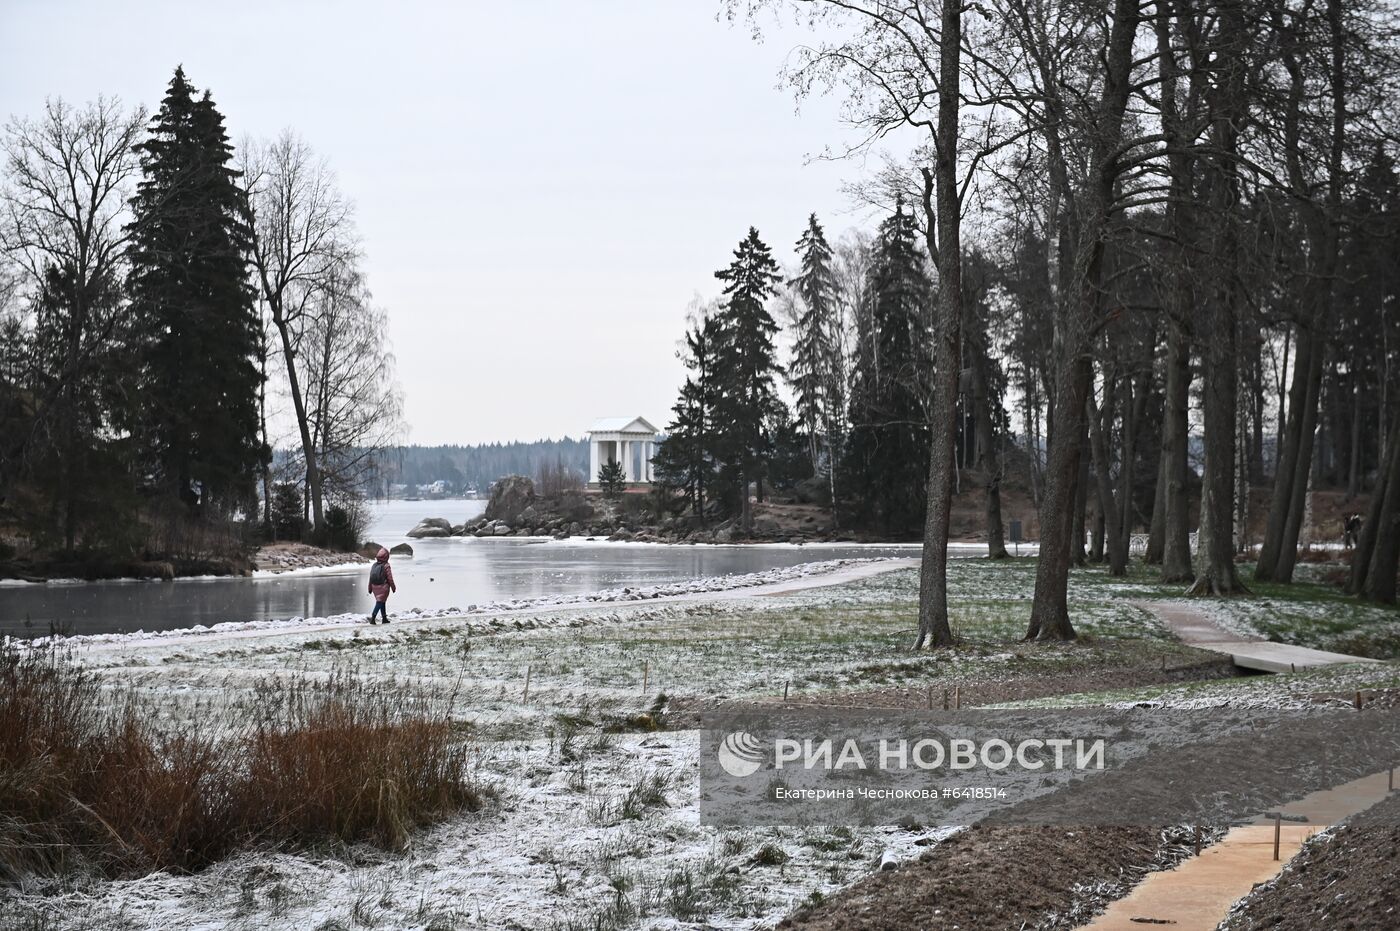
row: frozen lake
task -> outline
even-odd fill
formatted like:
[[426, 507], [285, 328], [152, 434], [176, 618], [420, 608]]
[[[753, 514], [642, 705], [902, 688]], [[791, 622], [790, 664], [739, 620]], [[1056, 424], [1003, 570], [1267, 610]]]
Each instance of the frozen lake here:
[[[658, 584], [696, 578], [746, 573], [828, 559], [917, 554], [918, 546], [813, 545], [681, 546], [595, 542], [460, 538], [407, 541], [406, 532], [425, 516], [445, 517], [456, 524], [481, 514], [485, 501], [444, 500], [440, 501], [396, 501], [373, 505], [368, 538], [389, 546], [406, 541], [414, 546], [415, 557], [392, 560], [399, 592], [389, 602], [390, 614], [412, 608], [443, 609], [508, 599], [579, 593], [624, 586]], [[174, 629], [225, 622], [327, 616], [368, 609], [373, 605], [366, 591], [368, 566], [358, 565], [316, 573], [224, 579], [183, 579], [171, 583], [124, 581], [0, 587], [0, 634], [38, 637], [54, 629], [73, 634], [112, 633]], [[985, 549], [968, 546], [966, 555], [981, 555]]]

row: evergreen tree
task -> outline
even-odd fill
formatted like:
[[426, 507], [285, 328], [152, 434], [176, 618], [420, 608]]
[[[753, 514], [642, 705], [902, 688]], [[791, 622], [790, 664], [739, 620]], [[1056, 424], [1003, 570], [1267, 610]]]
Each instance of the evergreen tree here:
[[781, 279], [769, 247], [760, 240], [757, 230], [752, 227], [735, 252], [730, 266], [715, 273], [717, 278], [725, 283], [723, 305], [717, 319], [718, 338], [715, 347], [716, 394], [715, 423], [723, 426], [715, 434], [717, 458], [723, 463], [723, 476], [736, 488], [745, 533], [751, 529], [752, 521], [748, 490], [750, 484], [757, 481], [760, 495], [771, 444], [770, 424], [783, 406], [776, 393], [775, 380], [783, 371], [777, 362], [773, 338], [778, 328], [766, 306]]
[[914, 533], [922, 524], [930, 443], [927, 408], [930, 369], [929, 338], [925, 321], [932, 290], [913, 217], [898, 206], [894, 215], [882, 223], [869, 275], [869, 304], [865, 318], [868, 334], [859, 343], [851, 392], [850, 431], [846, 446], [847, 497], [856, 500], [858, 520], [886, 534]]
[[207, 91], [199, 98], [178, 67], [145, 142], [137, 146], [144, 175], [133, 201], [130, 289], [134, 312], [144, 337], [136, 362], [142, 386], [142, 415], [137, 429], [157, 482], [190, 506], [201, 503], [244, 504], [251, 498], [257, 472], [266, 454], [259, 438], [258, 389], [262, 377], [256, 364], [260, 325], [246, 277], [247, 206], [230, 163], [232, 152], [221, 117]]
[[627, 484], [622, 462], [613, 461], [601, 465], [598, 473], [599, 483], [606, 498], [613, 499], [618, 499], [623, 493]]
[[788, 369], [789, 380], [796, 394], [795, 415], [805, 433], [814, 472], [821, 468], [824, 451], [830, 448], [844, 400], [840, 395], [843, 379], [839, 357], [837, 284], [832, 266], [832, 252], [816, 215], [811, 214], [808, 226], [797, 243], [802, 272], [791, 282], [804, 306], [796, 327], [792, 360]]
[[713, 409], [715, 400], [714, 348], [718, 337], [718, 321], [714, 315], [704, 315], [693, 323], [685, 338], [685, 348], [680, 355], [689, 372], [673, 410], [673, 419], [668, 428], [666, 440], [659, 447], [653, 460], [656, 477], [664, 484], [681, 491], [686, 502], [697, 517], [703, 517], [707, 489], [714, 473], [712, 450], [714, 443]]

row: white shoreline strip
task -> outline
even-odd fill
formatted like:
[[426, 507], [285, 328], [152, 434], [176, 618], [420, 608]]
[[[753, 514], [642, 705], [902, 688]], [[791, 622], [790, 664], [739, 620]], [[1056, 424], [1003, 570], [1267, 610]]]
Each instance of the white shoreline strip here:
[[[618, 588], [573, 595], [558, 595], [424, 611], [417, 608], [395, 614], [394, 627], [407, 627], [414, 622], [464, 618], [488, 618], [507, 614], [645, 603], [702, 600], [784, 594], [807, 589], [841, 584], [917, 564], [917, 559], [886, 557], [815, 562], [739, 575], [718, 576], [652, 586]], [[173, 645], [185, 641], [202, 644], [227, 640], [332, 631], [367, 622], [363, 611], [329, 617], [222, 623], [162, 631], [49, 637], [14, 641], [36, 647], [58, 644], [66, 647], [134, 649], [149, 646]]]

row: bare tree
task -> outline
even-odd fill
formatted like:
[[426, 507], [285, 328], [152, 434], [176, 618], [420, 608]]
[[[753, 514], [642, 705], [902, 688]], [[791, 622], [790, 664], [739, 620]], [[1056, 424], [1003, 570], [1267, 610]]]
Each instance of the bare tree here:
[[[30, 302], [37, 306], [42, 292], [47, 292], [44, 334], [49, 344], [45, 376], [33, 403], [33, 431], [18, 439], [18, 449], [3, 459], [22, 459], [37, 443], [58, 450], [60, 493], [65, 502], [64, 537], [69, 550], [77, 540], [76, 488], [79, 481], [75, 451], [80, 434], [79, 411], [93, 407], [80, 401], [94, 390], [89, 378], [98, 356], [111, 348], [115, 331], [125, 323], [117, 296], [126, 240], [127, 200], [139, 166], [133, 147], [140, 137], [147, 117], [144, 109], [127, 110], [117, 98], [101, 98], [77, 108], [56, 97], [48, 101], [39, 119], [11, 119], [3, 131], [4, 182], [0, 190], [0, 248], [17, 269]], [[8, 479], [9, 464], [0, 464], [0, 479]]]
[[1083, 458], [1093, 377], [1092, 347], [1105, 322], [1105, 256], [1112, 215], [1130, 206], [1134, 190], [1123, 186], [1124, 174], [1134, 163], [1135, 140], [1126, 137], [1128, 105], [1136, 88], [1134, 45], [1143, 12], [1137, 0], [1112, 0], [1090, 12], [1032, 0], [1004, 0], [996, 6], [1008, 28], [995, 65], [981, 70], [998, 83], [990, 92], [1011, 102], [1039, 141], [1049, 182], [1048, 263], [1053, 293], [1055, 370], [1049, 458], [1041, 507], [1041, 543], [1035, 593], [1026, 639], [1072, 639], [1075, 635], [1067, 606], [1068, 575], [1073, 556], [1083, 545], [1075, 540], [1077, 504], [1086, 482]]
[[300, 436], [314, 531], [324, 528], [324, 484], [313, 427], [313, 414], [299, 371], [297, 356], [315, 300], [333, 281], [349, 257], [356, 253], [351, 207], [339, 191], [328, 165], [289, 129], [265, 146], [246, 141], [242, 147], [242, 165], [251, 211], [253, 265], [258, 288], [280, 342], [291, 401]]
[[403, 409], [387, 333], [385, 310], [374, 305], [361, 273], [347, 262], [338, 267], [315, 294], [298, 355], [308, 403], [308, 417], [323, 491], [328, 498], [343, 500], [359, 495], [380, 454], [399, 439]]

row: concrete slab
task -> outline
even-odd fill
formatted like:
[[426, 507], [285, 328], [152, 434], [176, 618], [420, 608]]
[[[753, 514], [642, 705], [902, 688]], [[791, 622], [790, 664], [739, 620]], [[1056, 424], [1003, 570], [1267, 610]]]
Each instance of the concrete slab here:
[[1260, 641], [1225, 641], [1221, 642], [1197, 641], [1190, 645], [1204, 649], [1230, 654], [1235, 664], [1241, 668], [1274, 673], [1285, 673], [1337, 664], [1354, 663], [1375, 663], [1379, 661], [1373, 659], [1291, 645]]
[[1149, 875], [1125, 897], [1114, 902], [1101, 915], [1083, 927], [1084, 931], [1139, 931], [1143, 928], [1161, 924], [1175, 931], [1213, 931], [1235, 902], [1249, 893], [1255, 885], [1273, 878], [1313, 834], [1379, 802], [1388, 795], [1388, 773], [1381, 772], [1328, 790], [1313, 793], [1283, 807], [1285, 817], [1306, 819], [1303, 823], [1284, 821], [1278, 829], [1279, 859], [1274, 861], [1275, 823], [1269, 819], [1231, 829], [1221, 841], [1172, 869]]
[[1220, 627], [1205, 613], [1188, 605], [1179, 603], [1135, 602], [1137, 606], [1152, 612], [1184, 642], [1194, 647], [1230, 655], [1236, 665], [1246, 669], [1274, 673], [1283, 673], [1345, 663], [1375, 663], [1373, 659], [1242, 637]]

